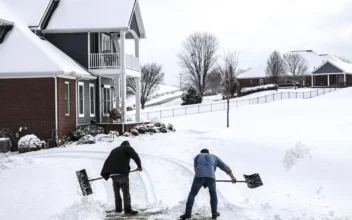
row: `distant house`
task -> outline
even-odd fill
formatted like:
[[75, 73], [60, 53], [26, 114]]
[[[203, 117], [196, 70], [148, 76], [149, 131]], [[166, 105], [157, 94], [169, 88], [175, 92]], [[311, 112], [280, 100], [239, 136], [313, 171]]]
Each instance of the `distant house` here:
[[[352, 81], [351, 75], [352, 69], [352, 65], [341, 60], [331, 55], [325, 54], [320, 55], [311, 50], [307, 50], [303, 51], [292, 51], [287, 53], [292, 53], [299, 54], [307, 61], [308, 69], [307, 73], [295, 82], [299, 84], [304, 87], [319, 86], [330, 86], [338, 84], [342, 84], [347, 81]], [[252, 87], [262, 85], [270, 84], [274, 83], [271, 78], [266, 75], [265, 71], [267, 64], [266, 60], [260, 65], [238, 76], [239, 81], [242, 87]], [[287, 76], [283, 79], [282, 83], [293, 83], [292, 74], [291, 76], [289, 72]]]
[[[83, 1], [61, 0], [1, 0], [0, 6], [0, 128], [9, 128], [16, 132], [19, 127], [27, 127], [27, 132], [32, 133], [43, 139], [56, 141], [75, 129], [77, 125], [89, 124], [93, 121], [104, 123], [109, 121], [109, 111], [116, 107], [122, 109], [123, 123], [127, 123], [126, 106], [126, 78], [134, 78], [139, 89], [140, 81], [139, 41], [146, 36], [138, 0], [87, 0]], [[127, 55], [125, 48], [126, 40], [134, 40], [135, 50], [134, 55]], [[140, 94], [137, 90], [136, 99], [136, 122], [140, 122]]]

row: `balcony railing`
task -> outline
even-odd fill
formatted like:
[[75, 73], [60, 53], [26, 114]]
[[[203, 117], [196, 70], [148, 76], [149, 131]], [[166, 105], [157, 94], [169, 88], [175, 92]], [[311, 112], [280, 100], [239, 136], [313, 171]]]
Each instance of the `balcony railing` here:
[[[120, 62], [119, 55], [121, 54], [115, 53], [93, 53], [91, 54], [90, 55], [90, 68], [93, 69], [115, 68], [119, 68], [120, 66]], [[126, 59], [126, 68], [129, 69], [136, 71], [140, 71], [140, 67], [139, 60], [138, 58], [131, 55], [125, 55]]]

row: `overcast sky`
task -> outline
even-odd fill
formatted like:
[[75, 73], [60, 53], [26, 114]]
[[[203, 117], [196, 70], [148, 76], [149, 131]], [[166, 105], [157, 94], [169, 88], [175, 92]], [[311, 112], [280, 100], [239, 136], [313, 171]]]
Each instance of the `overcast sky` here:
[[300, 50], [311, 49], [319, 53], [326, 53], [343, 56], [352, 60], [352, 0], [228, 0], [139, 0], [148, 38], [142, 41], [140, 50], [142, 63], [155, 62], [162, 64], [166, 76], [165, 83], [179, 85], [179, 68], [177, 55], [181, 50], [184, 39], [193, 32], [204, 31], [215, 34], [220, 42], [220, 54], [228, 50], [235, 50], [240, 53], [240, 68], [254, 67], [265, 61], [274, 48], [282, 53], [293, 50]]

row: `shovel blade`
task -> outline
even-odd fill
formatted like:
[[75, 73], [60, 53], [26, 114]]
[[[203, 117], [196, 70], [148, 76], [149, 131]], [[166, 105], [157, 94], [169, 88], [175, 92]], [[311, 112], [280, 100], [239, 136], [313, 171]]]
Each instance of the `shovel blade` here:
[[263, 185], [263, 183], [259, 175], [259, 174], [255, 173], [257, 174], [247, 175], [243, 174], [245, 175], [243, 175], [247, 184], [248, 187], [252, 189], [255, 188], [259, 187]]
[[93, 192], [88, 178], [87, 173], [85, 169], [81, 170], [76, 172], [76, 173], [83, 196], [87, 196], [91, 194], [93, 194]]

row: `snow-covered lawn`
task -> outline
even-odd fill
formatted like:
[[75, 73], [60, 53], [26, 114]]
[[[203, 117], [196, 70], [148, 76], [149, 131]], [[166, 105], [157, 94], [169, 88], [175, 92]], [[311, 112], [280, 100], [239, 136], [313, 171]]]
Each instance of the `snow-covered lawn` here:
[[[147, 105], [151, 105], [155, 103], [162, 102], [163, 100], [167, 100], [174, 97], [179, 97], [183, 94], [182, 93], [178, 87], [166, 85], [159, 85], [158, 89], [152, 94], [151, 99], [150, 101], [145, 104]], [[129, 96], [127, 99], [127, 106], [132, 106], [136, 103], [136, 99], [134, 95], [133, 96]]]
[[[350, 189], [352, 182], [350, 174], [352, 167], [351, 131], [352, 125], [352, 88], [347, 88], [312, 99], [300, 100], [286, 100], [274, 102], [264, 105], [251, 105], [231, 110], [231, 128], [226, 128], [226, 111], [200, 114], [167, 119], [166, 123], [171, 122], [176, 126], [177, 133], [149, 135], [128, 139], [141, 157], [144, 171], [130, 175], [132, 201], [135, 208], [152, 208], [160, 210], [164, 213], [150, 217], [150, 219], [175, 219], [184, 212], [186, 199], [193, 179], [193, 159], [201, 149], [207, 148], [230, 166], [238, 179], [243, 179], [243, 174], [259, 173], [265, 185], [251, 190], [244, 184], [217, 183], [220, 219], [263, 220], [303, 220], [308, 219], [323, 220], [352, 219], [351, 203], [352, 193]], [[82, 198], [75, 171], [86, 169], [90, 177], [98, 177], [105, 159], [111, 150], [127, 138], [121, 137], [111, 143], [98, 142], [94, 145], [72, 146], [60, 149], [45, 150], [21, 155], [11, 154], [6, 157], [0, 154], [0, 219], [53, 220], [100, 220], [104, 219], [104, 210], [112, 209], [114, 205], [111, 181], [98, 181], [93, 184], [94, 195]], [[209, 194], [202, 188], [195, 202], [194, 212], [210, 215]], [[228, 179], [227, 175], [218, 170], [216, 179]], [[132, 161], [131, 166], [136, 167]]]

